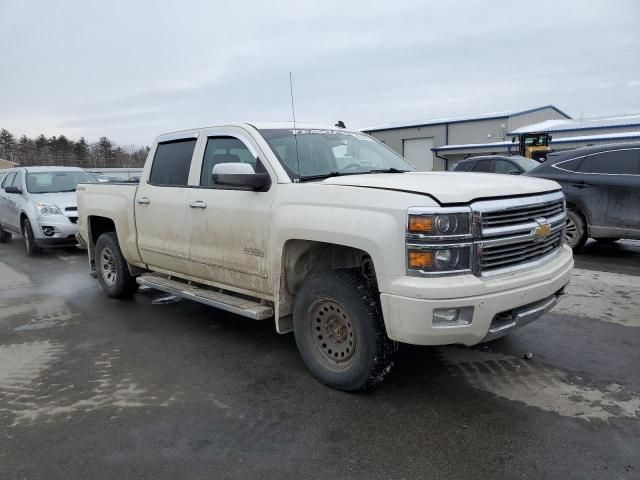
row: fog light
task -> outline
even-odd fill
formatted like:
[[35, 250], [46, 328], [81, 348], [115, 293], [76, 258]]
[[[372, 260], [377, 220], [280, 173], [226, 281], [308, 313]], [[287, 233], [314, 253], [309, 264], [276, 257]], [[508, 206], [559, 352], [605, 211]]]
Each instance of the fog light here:
[[55, 231], [53, 227], [49, 226], [43, 226], [42, 229], [45, 236], [50, 236], [54, 235]]
[[462, 326], [471, 324], [473, 316], [474, 307], [461, 307], [459, 308], [442, 308], [434, 309], [433, 312], [432, 325], [435, 327], [441, 327]]

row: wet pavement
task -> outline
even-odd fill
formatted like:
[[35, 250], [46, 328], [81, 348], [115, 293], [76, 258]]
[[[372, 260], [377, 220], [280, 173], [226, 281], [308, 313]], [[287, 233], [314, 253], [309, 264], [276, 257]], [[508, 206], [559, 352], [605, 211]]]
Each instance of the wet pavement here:
[[363, 394], [345, 394], [320, 385], [308, 374], [296, 350], [292, 335], [278, 336], [270, 321], [256, 322], [186, 301], [152, 303], [167, 295], [147, 289], [129, 301], [108, 300], [87, 272], [84, 253], [73, 250], [52, 251], [32, 259], [25, 258], [20, 241], [0, 245], [0, 479], [137, 478], [169, 479], [214, 478], [432, 478], [563, 479], [640, 478], [640, 241], [601, 245], [591, 241], [576, 259], [576, 269], [565, 299], [555, 311], [507, 337], [476, 348], [401, 346], [392, 372], [379, 388]]

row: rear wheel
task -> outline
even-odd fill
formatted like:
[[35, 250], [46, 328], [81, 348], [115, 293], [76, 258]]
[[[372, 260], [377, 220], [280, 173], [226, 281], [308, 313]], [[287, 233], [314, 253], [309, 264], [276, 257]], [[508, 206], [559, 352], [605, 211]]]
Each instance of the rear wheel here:
[[338, 270], [313, 275], [304, 284], [296, 297], [293, 316], [295, 339], [302, 358], [313, 375], [322, 382], [334, 388], [347, 391], [364, 390], [382, 381], [391, 368], [394, 344], [387, 336], [384, 327], [377, 288], [358, 271], [348, 270]]
[[98, 280], [102, 288], [108, 296], [115, 298], [127, 298], [132, 296], [138, 289], [138, 285], [135, 279], [131, 274], [129, 270], [128, 265], [121, 252], [115, 233], [109, 232], [101, 235], [96, 243], [94, 260], [97, 273]]
[[565, 242], [575, 251], [581, 249], [585, 244], [587, 239], [586, 224], [582, 216], [574, 210], [569, 208], [567, 210], [567, 214], [565, 236]]
[[24, 242], [26, 252], [28, 256], [33, 256], [39, 253], [43, 250], [37, 246], [31, 224], [28, 218], [24, 218], [22, 222], [22, 234]]
[[12, 235], [11, 233], [4, 230], [0, 224], [0, 243], [6, 243], [12, 240]]

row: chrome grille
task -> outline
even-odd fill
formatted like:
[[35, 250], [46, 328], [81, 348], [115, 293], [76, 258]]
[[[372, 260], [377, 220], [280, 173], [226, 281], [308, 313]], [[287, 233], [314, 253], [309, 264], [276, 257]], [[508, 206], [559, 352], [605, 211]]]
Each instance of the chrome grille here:
[[[477, 233], [480, 238], [475, 250], [474, 272], [483, 276], [493, 275], [524, 268], [537, 261], [541, 261], [557, 252], [562, 246], [564, 238], [565, 218], [564, 196], [560, 191], [548, 194], [499, 200], [477, 202], [472, 205]], [[549, 228], [548, 234], [543, 228]]]
[[511, 226], [534, 221], [537, 218], [544, 218], [548, 219], [562, 214], [564, 209], [562, 200], [529, 206], [510, 208], [503, 211], [491, 212], [482, 213], [482, 229]]
[[490, 270], [501, 269], [531, 262], [541, 259], [562, 245], [563, 235], [563, 231], [561, 227], [541, 241], [529, 239], [507, 244], [487, 245], [483, 247], [481, 263], [481, 267], [483, 272]]

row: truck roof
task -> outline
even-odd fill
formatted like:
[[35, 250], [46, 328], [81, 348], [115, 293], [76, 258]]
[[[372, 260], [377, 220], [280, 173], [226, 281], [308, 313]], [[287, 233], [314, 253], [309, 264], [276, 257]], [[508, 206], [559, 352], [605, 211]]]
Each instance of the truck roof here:
[[[291, 121], [280, 121], [278, 122], [242, 122], [226, 123], [193, 128], [169, 132], [159, 135], [156, 140], [159, 142], [175, 138], [179, 134], [187, 135], [201, 129], [221, 127], [252, 127], [259, 130], [264, 129], [293, 129], [295, 124]], [[341, 130], [350, 131], [362, 133], [356, 130], [346, 129], [342, 129], [333, 125], [305, 122], [295, 122], [296, 129], [308, 129], [331, 130]]]

